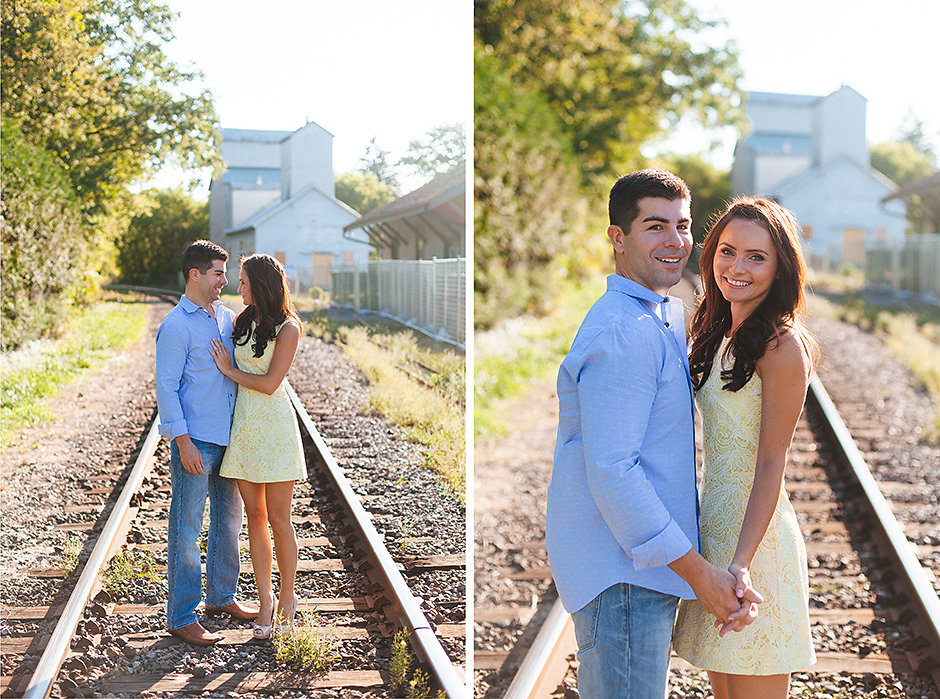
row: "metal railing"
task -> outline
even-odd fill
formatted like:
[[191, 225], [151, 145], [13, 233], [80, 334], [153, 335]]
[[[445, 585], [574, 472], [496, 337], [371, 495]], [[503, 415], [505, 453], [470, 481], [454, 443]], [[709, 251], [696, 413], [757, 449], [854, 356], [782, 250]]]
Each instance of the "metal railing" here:
[[444, 337], [463, 345], [466, 339], [466, 258], [461, 258], [426, 260], [371, 260], [366, 269], [343, 269], [332, 272], [332, 302], [337, 305], [378, 312], [424, 330], [430, 334]]
[[940, 234], [907, 236], [900, 246], [886, 246], [869, 249], [866, 253], [866, 285], [870, 287], [889, 289], [931, 299], [940, 299]]

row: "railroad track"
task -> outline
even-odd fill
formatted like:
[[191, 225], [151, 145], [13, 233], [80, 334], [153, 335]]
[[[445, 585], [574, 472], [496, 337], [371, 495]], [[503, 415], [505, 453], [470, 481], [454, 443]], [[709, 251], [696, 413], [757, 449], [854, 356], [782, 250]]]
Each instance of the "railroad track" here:
[[[389, 680], [388, 665], [391, 636], [401, 627], [408, 631], [411, 644], [433, 688], [442, 688], [449, 697], [465, 695], [461, 671], [448, 656], [462, 657], [465, 632], [462, 586], [456, 585], [449, 595], [461, 605], [417, 599], [410, 590], [418, 586], [426, 597], [433, 584], [451, 584], [464, 578], [463, 553], [405, 553], [400, 541], [394, 559], [376, 530], [375, 516], [366, 511], [297, 394], [290, 390], [304, 439], [309, 479], [296, 485], [294, 507], [300, 555], [297, 585], [302, 609], [317, 608], [321, 634], [338, 646], [339, 668], [318, 674], [285, 672], [281, 666], [251, 659], [266, 647], [248, 643], [251, 625], [227, 620], [206, 623], [225, 638], [210, 649], [193, 649], [165, 634], [161, 590], [150, 594], [150, 604], [130, 603], [101, 590], [100, 567], [122, 547], [152, 554], [157, 563], [165, 560], [166, 514], [169, 508], [168, 445], [160, 441], [152, 422], [134, 463], [121, 473], [98, 477], [86, 484], [85, 502], [66, 508], [66, 521], [58, 526], [83, 536], [100, 527], [101, 532], [79, 576], [67, 577], [63, 585], [47, 584], [67, 575], [67, 571], [53, 568], [26, 570], [25, 576], [46, 581], [44, 604], [4, 610], [2, 695], [6, 696], [85, 695], [95, 690], [135, 696], [147, 692], [157, 695], [236, 691], [258, 697], [270, 693], [318, 691], [353, 696], [357, 692], [380, 692]], [[166, 664], [157, 672], [145, 672], [140, 659], [171, 652], [176, 647], [182, 662]], [[227, 672], [214, 672], [204, 656], [217, 651], [232, 658]], [[85, 674], [93, 666], [108, 666], [112, 671], [84, 685], [72, 679]], [[241, 579], [242, 595], [252, 588], [250, 577]], [[436, 625], [428, 620], [421, 607], [432, 607]], [[245, 550], [242, 555], [242, 574], [251, 571]], [[420, 548], [422, 537], [412, 537], [410, 549]], [[101, 499], [110, 498], [102, 510]]]
[[[929, 517], [921, 529], [910, 523], [932, 498], [920, 488], [900, 483], [883, 483], [880, 489], [818, 378], [811, 385], [807, 408], [797, 427], [787, 474], [787, 488], [803, 530], [809, 562], [811, 620], [818, 661], [810, 672], [795, 674], [795, 680], [848, 688], [875, 685], [879, 676], [913, 674], [921, 677], [926, 696], [936, 696], [940, 686], [940, 601], [938, 597], [940, 565], [937, 546], [919, 543], [924, 529], [937, 530]], [[503, 608], [477, 609], [477, 618], [504, 625], [519, 640], [510, 652], [476, 652], [475, 667], [512, 673], [513, 678], [503, 696], [509, 698], [554, 696], [574, 679], [576, 645], [570, 620], [551, 590], [543, 596], [537, 608], [524, 609]], [[687, 663], [673, 656], [674, 676], [693, 669]], [[549, 570], [526, 570], [520, 577], [549, 579]], [[519, 634], [519, 614], [533, 617], [528, 627]], [[899, 526], [892, 510], [903, 513], [909, 536]], [[893, 498], [890, 507], [881, 488]]]

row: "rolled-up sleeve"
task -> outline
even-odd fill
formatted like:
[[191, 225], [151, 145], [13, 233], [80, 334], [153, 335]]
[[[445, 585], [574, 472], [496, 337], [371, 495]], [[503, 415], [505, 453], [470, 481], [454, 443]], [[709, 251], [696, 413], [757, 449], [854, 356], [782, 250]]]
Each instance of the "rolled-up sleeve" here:
[[663, 348], [646, 334], [614, 323], [599, 334], [589, 346], [577, 378], [578, 396], [580, 402], [586, 474], [589, 487], [603, 518], [620, 545], [629, 556], [635, 569], [663, 566], [686, 554], [694, 546], [670, 514], [644, 470], [641, 454], [650, 419], [656, 419], [653, 409], [664, 360]]
[[161, 435], [171, 440], [188, 432], [188, 427], [184, 415], [180, 398], [180, 391], [183, 373], [187, 357], [187, 345], [182, 330], [173, 322], [164, 322], [159, 329], [156, 338], [156, 396], [160, 423], [158, 429]]

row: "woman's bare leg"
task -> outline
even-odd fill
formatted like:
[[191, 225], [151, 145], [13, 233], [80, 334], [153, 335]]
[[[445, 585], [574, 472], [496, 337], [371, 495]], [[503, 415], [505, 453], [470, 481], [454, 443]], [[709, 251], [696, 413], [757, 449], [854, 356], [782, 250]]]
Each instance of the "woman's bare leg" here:
[[788, 695], [790, 674], [780, 674], [763, 676], [730, 674], [709, 671], [708, 673], [715, 699], [751, 699], [755, 697], [762, 699], [786, 699]]
[[266, 483], [255, 483], [239, 479], [237, 483], [245, 506], [247, 518], [250, 554], [259, 597], [260, 607], [256, 624], [266, 626], [271, 625], [274, 611], [274, 598], [272, 590], [272, 548], [268, 525], [268, 518], [266, 502]]
[[727, 681], [728, 674], [712, 671], [707, 672], [712, 689], [713, 694], [715, 699], [729, 699], [729, 693]]
[[275, 483], [268, 483], [266, 489], [267, 516], [274, 536], [274, 546], [279, 570], [280, 586], [278, 600], [277, 617], [287, 619], [293, 609], [295, 590], [295, 581], [298, 562], [298, 549], [295, 532], [291, 520], [291, 505], [294, 481], [286, 481]]

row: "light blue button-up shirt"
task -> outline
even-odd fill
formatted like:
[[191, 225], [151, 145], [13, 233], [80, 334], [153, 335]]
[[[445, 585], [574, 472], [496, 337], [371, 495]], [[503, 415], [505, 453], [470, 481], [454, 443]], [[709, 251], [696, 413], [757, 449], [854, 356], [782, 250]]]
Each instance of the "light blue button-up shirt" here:
[[234, 355], [233, 336], [234, 313], [219, 301], [213, 303], [215, 318], [205, 309], [183, 296], [178, 304], [161, 323], [156, 336], [156, 394], [160, 424], [158, 429], [161, 435], [170, 439], [189, 433], [190, 438], [224, 446], [228, 445], [237, 389], [236, 383], [220, 372], [209, 350], [211, 339], [220, 339], [229, 351], [230, 357]]
[[678, 299], [664, 297], [625, 277], [611, 274], [607, 281], [607, 291], [589, 310], [558, 373], [559, 422], [552, 477], [548, 492], [546, 535], [551, 570], [565, 609], [577, 612], [608, 587], [621, 581], [685, 598], [694, 597], [690, 586], [666, 565], [699, 545], [692, 393], [687, 355], [682, 305]]

